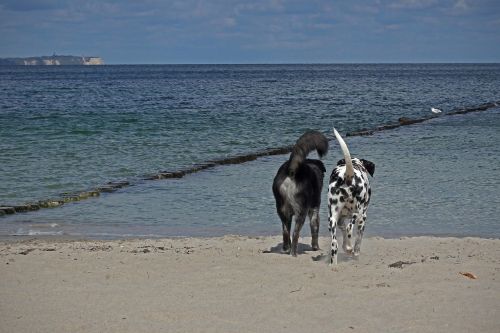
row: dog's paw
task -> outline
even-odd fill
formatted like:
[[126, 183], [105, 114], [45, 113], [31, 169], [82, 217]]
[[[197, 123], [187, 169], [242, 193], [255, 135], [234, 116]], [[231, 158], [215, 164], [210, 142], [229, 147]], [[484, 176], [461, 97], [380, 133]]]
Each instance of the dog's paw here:
[[344, 252], [348, 255], [353, 255], [354, 253], [353, 249], [351, 248], [344, 248]]
[[344, 243], [342, 247], [345, 253], [349, 255], [352, 255], [353, 253], [354, 248], [352, 246], [345, 243]]

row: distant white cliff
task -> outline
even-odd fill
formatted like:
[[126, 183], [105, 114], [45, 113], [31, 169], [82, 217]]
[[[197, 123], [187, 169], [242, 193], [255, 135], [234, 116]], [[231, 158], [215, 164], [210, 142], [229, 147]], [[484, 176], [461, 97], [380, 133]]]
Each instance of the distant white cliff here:
[[82, 56], [60, 55], [54, 55], [52, 56], [31, 57], [23, 58], [0, 58], [0, 65], [23, 65], [27, 66], [62, 65], [102, 65], [105, 63], [101, 57], [91, 56]]

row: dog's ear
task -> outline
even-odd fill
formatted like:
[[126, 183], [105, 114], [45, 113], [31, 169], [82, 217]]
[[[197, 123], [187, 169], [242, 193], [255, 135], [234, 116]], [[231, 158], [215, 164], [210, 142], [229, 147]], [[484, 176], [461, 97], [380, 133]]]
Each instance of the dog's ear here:
[[347, 164], [345, 163], [345, 159], [342, 159], [337, 162], [337, 166], [343, 165]]
[[361, 159], [361, 161], [364, 167], [372, 177], [374, 176], [375, 166], [375, 164], [374, 163], [364, 159]]

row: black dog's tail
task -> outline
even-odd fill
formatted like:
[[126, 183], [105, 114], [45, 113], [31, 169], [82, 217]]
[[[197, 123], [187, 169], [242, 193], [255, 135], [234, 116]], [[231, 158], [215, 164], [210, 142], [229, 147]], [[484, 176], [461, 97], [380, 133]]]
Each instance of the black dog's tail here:
[[294, 147], [290, 156], [289, 162], [289, 168], [288, 172], [292, 177], [296, 172], [299, 166], [303, 163], [307, 156], [311, 151], [316, 150], [319, 156], [322, 157], [327, 153], [328, 149], [328, 139], [321, 133], [317, 131], [310, 130], [303, 134], [297, 141]]

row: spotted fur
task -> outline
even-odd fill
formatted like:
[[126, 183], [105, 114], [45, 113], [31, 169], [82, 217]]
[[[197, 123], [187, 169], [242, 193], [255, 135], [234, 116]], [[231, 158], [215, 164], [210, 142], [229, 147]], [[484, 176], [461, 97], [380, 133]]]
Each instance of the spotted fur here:
[[[342, 246], [345, 253], [357, 256], [360, 254], [360, 249], [367, 217], [367, 211], [371, 196], [371, 189], [368, 177], [368, 173], [373, 177], [375, 167], [374, 163], [363, 159], [351, 158], [347, 146], [342, 138], [334, 128], [334, 132], [344, 154], [344, 159], [338, 161], [337, 165], [332, 171], [329, 182], [328, 194], [329, 228], [331, 235], [331, 264], [337, 264], [338, 244], [336, 230], [337, 232], [337, 226], [341, 229], [343, 237]], [[355, 227], [357, 227], [355, 246], [351, 245]]]

